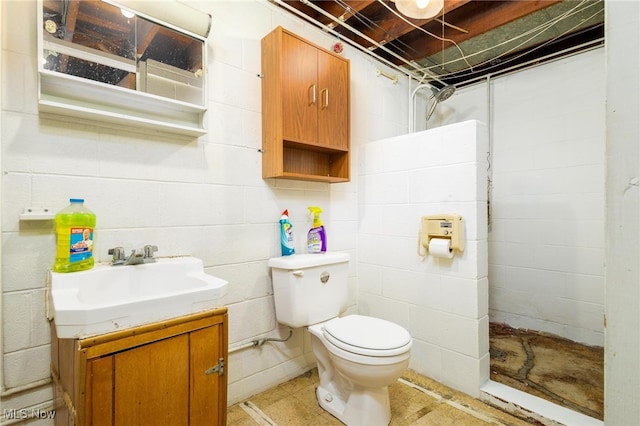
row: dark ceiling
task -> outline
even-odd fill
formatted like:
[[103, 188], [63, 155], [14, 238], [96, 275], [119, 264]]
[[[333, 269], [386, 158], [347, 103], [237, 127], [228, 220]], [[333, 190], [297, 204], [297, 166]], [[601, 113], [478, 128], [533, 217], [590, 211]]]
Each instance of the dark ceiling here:
[[271, 0], [282, 8], [313, 23], [388, 64], [399, 67], [404, 72], [438, 85], [451, 84], [459, 86], [473, 82], [488, 74], [495, 75], [535, 62], [542, 62], [604, 43], [604, 0], [510, 0], [496, 1], [474, 0], [444, 0], [443, 12], [429, 20], [418, 20], [406, 17], [398, 12], [393, 1], [383, 0]]

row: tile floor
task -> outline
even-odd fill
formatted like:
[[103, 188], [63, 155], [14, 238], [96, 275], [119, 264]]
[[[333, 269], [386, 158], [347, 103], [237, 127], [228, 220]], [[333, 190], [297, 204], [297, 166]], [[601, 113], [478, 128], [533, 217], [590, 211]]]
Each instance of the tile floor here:
[[[428, 378], [408, 370], [397, 383], [391, 385], [389, 390], [392, 415], [390, 426], [427, 425], [439, 426], [452, 425], [474, 426], [491, 425], [523, 426], [531, 423], [507, 414], [465, 394], [453, 390]], [[234, 405], [228, 408], [227, 426], [267, 425], [290, 426], [317, 425], [338, 426], [343, 424], [319, 407], [314, 393], [318, 382], [317, 370], [313, 369], [305, 374]]]

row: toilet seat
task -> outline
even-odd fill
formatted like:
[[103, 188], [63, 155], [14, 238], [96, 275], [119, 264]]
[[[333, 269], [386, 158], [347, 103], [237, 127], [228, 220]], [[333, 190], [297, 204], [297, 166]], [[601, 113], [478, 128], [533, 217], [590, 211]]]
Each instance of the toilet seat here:
[[350, 315], [345, 317], [332, 319], [323, 325], [323, 334], [327, 341], [341, 349], [356, 354], [375, 357], [386, 357], [398, 355], [406, 352], [411, 348], [412, 340], [410, 334], [402, 327], [396, 324], [379, 318], [357, 315]]

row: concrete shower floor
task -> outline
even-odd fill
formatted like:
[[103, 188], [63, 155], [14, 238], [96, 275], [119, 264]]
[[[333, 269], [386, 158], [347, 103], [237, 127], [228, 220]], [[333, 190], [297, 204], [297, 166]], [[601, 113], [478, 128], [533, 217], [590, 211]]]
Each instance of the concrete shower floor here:
[[490, 323], [490, 352], [491, 380], [547, 400], [575, 411], [603, 421], [604, 405], [604, 348], [585, 346], [560, 337], [527, 330], [515, 329], [503, 324]]

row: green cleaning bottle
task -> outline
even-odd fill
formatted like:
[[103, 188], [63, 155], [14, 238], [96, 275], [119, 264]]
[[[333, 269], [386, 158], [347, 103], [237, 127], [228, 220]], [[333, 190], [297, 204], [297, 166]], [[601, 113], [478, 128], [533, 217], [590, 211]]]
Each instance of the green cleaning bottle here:
[[96, 224], [96, 215], [84, 206], [84, 199], [70, 199], [70, 205], [58, 212], [55, 217], [55, 222], [57, 237], [57, 246], [55, 262], [53, 268], [53, 272], [73, 272], [91, 269], [94, 265], [93, 251], [94, 233], [94, 228]]

